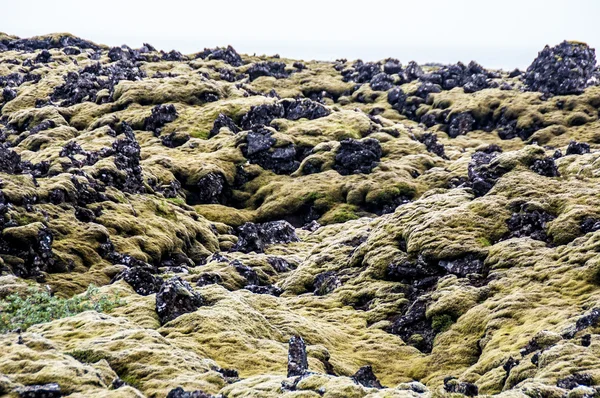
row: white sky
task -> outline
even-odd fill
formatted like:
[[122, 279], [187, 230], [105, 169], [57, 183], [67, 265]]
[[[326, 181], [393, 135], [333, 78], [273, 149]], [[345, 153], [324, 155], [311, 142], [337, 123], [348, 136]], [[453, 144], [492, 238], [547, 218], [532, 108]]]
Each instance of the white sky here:
[[379, 0], [347, 1], [307, 0], [213, 0], [207, 1], [157, 0], [0, 0], [3, 5], [0, 31], [24, 37], [54, 32], [68, 32], [93, 41], [110, 45], [127, 44], [135, 48], [146, 42], [165, 50], [176, 49], [184, 53], [192, 53], [206, 48], [231, 44], [241, 53], [278, 54], [289, 58], [332, 60], [338, 58], [373, 60], [394, 57], [405, 63], [409, 61], [449, 63], [474, 59], [486, 67], [509, 69], [528, 66], [545, 44], [555, 45], [565, 39], [584, 41], [596, 48], [600, 48], [600, 0], [409, 0], [383, 1]]

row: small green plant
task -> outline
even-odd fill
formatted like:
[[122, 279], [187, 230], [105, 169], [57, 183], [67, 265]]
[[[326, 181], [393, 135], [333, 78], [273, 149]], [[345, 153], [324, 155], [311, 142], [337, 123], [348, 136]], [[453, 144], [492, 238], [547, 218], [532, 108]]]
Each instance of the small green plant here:
[[13, 294], [8, 296], [0, 301], [0, 334], [19, 329], [23, 332], [32, 325], [46, 322], [75, 315], [84, 311], [93, 310], [100, 312], [107, 312], [124, 303], [117, 296], [111, 297], [104, 295], [100, 295], [97, 287], [91, 284], [85, 294], [66, 299], [54, 297], [49, 292], [33, 287], [28, 289], [25, 295]]

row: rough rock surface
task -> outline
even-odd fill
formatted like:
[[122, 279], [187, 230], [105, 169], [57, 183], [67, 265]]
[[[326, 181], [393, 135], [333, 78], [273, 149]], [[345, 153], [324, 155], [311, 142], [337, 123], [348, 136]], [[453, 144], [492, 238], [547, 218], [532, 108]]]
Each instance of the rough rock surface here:
[[158, 51], [150, 45], [108, 48], [64, 33], [27, 39], [1, 34], [0, 47], [0, 325], [14, 323], [6, 299], [12, 293], [27, 295], [29, 286], [49, 290], [57, 299], [77, 295], [94, 283], [106, 297], [119, 296], [119, 305], [105, 313], [88, 311], [20, 330], [0, 331], [0, 396], [16, 397], [58, 393], [66, 397], [412, 397], [496, 395], [503, 397], [592, 397], [600, 392], [600, 136], [600, 88], [595, 81], [595, 54], [588, 46], [571, 42], [543, 50], [526, 72], [488, 70], [475, 62], [450, 65], [421, 64], [393, 58], [375, 62], [349, 61], [321, 62], [241, 54], [226, 46], [191, 54]]

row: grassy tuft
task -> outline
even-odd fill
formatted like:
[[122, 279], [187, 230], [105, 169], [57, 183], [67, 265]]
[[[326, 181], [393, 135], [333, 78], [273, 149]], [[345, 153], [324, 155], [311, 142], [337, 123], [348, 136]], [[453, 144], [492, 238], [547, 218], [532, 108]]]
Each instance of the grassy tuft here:
[[35, 288], [28, 289], [26, 295], [12, 294], [0, 301], [0, 334], [19, 329], [23, 331], [33, 325], [48, 322], [53, 320], [72, 316], [85, 311], [92, 310], [100, 312], [107, 312], [124, 303], [117, 296], [111, 297], [99, 294], [97, 287], [91, 285], [84, 294], [65, 299], [52, 296], [49, 292]]

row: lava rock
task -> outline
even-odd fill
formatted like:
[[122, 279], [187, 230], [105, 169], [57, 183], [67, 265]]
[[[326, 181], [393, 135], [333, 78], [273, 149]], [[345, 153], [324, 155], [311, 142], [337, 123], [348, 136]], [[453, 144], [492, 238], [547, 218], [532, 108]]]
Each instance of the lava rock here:
[[270, 124], [272, 120], [285, 117], [285, 109], [283, 105], [279, 103], [272, 104], [264, 104], [256, 106], [252, 106], [249, 112], [242, 117], [240, 124], [243, 130], [248, 130], [265, 126]]
[[560, 388], [571, 390], [579, 386], [593, 386], [593, 380], [591, 375], [587, 374], [576, 373], [563, 378], [558, 380], [557, 385]]
[[43, 50], [39, 53], [38, 53], [34, 60], [34, 63], [47, 63], [53, 60], [52, 59], [50, 52], [47, 50]]
[[392, 77], [385, 73], [379, 73], [372, 78], [369, 84], [372, 90], [377, 91], [385, 91], [390, 90], [393, 86], [394, 81]]
[[246, 285], [259, 285], [260, 281], [257, 272], [252, 268], [244, 264], [238, 260], [234, 260], [229, 264], [234, 267], [238, 273], [246, 280]]
[[368, 365], [360, 368], [352, 377], [352, 378], [356, 383], [368, 388], [382, 389], [383, 387], [373, 372], [372, 366]]
[[306, 374], [308, 370], [308, 363], [306, 349], [306, 345], [302, 337], [298, 336], [292, 336], [289, 341], [288, 358], [288, 366], [287, 377], [302, 376]]
[[597, 326], [600, 322], [600, 308], [593, 308], [589, 313], [579, 318], [576, 323], [575, 327], [576, 331], [580, 331], [592, 326]]
[[489, 192], [499, 178], [508, 171], [492, 161], [498, 156], [495, 152], [489, 153], [479, 151], [474, 153], [468, 166], [468, 178], [474, 194], [477, 198], [483, 196]]
[[159, 105], [155, 106], [152, 110], [151, 116], [147, 117], [144, 121], [144, 130], [153, 132], [155, 136], [160, 135], [161, 130], [164, 125], [171, 122], [175, 120], [178, 116], [177, 110], [173, 104], [167, 104], [163, 105]]
[[206, 60], [221, 60], [235, 67], [243, 66], [243, 61], [241, 57], [231, 45], [226, 48], [203, 49], [205, 50], [197, 55], [199, 57]]
[[600, 230], [600, 219], [596, 219], [591, 217], [587, 217], [582, 220], [582, 221], [580, 225], [580, 230], [581, 228], [582, 233], [586, 234], [592, 232], [594, 232]]
[[20, 398], [59, 398], [63, 396], [60, 387], [57, 383], [50, 383], [43, 385], [35, 385], [22, 387], [17, 389], [16, 393], [17, 392]]
[[470, 113], [466, 112], [462, 113], [456, 114], [450, 117], [448, 128], [448, 133], [449, 137], [454, 138], [458, 137], [460, 135], [464, 135], [473, 130], [476, 125], [476, 121]]
[[98, 178], [107, 185], [114, 186], [124, 192], [131, 193], [140, 193], [145, 191], [142, 174], [142, 168], [140, 164], [141, 156], [141, 149], [133, 131], [127, 123], [123, 122], [120, 127], [125, 137], [121, 139], [114, 141], [112, 147], [112, 152], [114, 155], [114, 163], [117, 169], [123, 173], [116, 173], [112, 170], [102, 170]]
[[198, 390], [191, 392], [189, 392], [185, 391], [182, 387], [178, 387], [174, 389], [173, 389], [168, 393], [167, 398], [212, 398], [213, 396], [202, 391]]
[[[70, 72], [66, 75], [64, 84], [56, 88], [50, 96], [51, 102], [60, 102], [61, 106], [66, 107], [86, 101], [105, 103], [111, 101], [115, 86], [122, 80], [136, 81], [146, 77], [145, 73], [135, 64], [130, 61], [119, 61], [115, 63], [104, 67], [97, 63], [87, 66], [78, 72]], [[97, 95], [100, 90], [107, 90], [110, 95], [98, 98]]]
[[174, 148], [179, 147], [183, 145], [188, 142], [191, 138], [189, 134], [175, 131], [167, 135], [161, 137], [161, 143], [165, 146], [170, 148]]
[[171, 50], [171, 51], [162, 55], [162, 60], [169, 61], [183, 61], [187, 59], [188, 58], [178, 51], [174, 50]]
[[450, 393], [455, 393], [462, 394], [468, 396], [474, 396], [478, 395], [478, 387], [474, 384], [466, 382], [461, 382], [457, 379], [453, 377], [448, 377], [444, 379], [444, 390]]
[[414, 346], [422, 352], [431, 352], [433, 345], [433, 341], [436, 334], [431, 325], [431, 321], [426, 318], [426, 309], [427, 301], [423, 298], [419, 298], [411, 304], [406, 313], [394, 322], [391, 327], [391, 332], [398, 335], [408, 344]]
[[313, 291], [315, 295], [321, 296], [329, 294], [342, 285], [342, 284], [336, 273], [333, 271], [327, 271], [317, 275], [313, 283], [314, 289]]
[[546, 157], [544, 158], [535, 160], [533, 164], [531, 165], [530, 169], [540, 175], [548, 177], [556, 177], [560, 175], [559, 173], [553, 157]]
[[372, 138], [368, 138], [361, 141], [352, 139], [348, 139], [341, 141], [335, 157], [335, 165], [332, 167], [342, 175], [361, 174], [367, 174], [371, 172], [374, 167], [376, 167], [382, 155], [382, 150], [378, 140]]
[[146, 267], [134, 267], [133, 268], [129, 268], [123, 271], [113, 278], [113, 283], [121, 279], [128, 283], [134, 290], [139, 295], [145, 296], [159, 292], [163, 281], [161, 278], [152, 275]]
[[385, 60], [385, 64], [383, 65], [383, 69], [384, 73], [391, 75], [396, 74], [398, 74], [402, 72], [402, 65], [400, 61], [396, 59], [389, 58]]
[[232, 251], [239, 251], [247, 253], [252, 252], [262, 253], [267, 246], [273, 244], [282, 244], [299, 241], [299, 240], [292, 225], [285, 221], [273, 221], [260, 224], [246, 223], [237, 228], [238, 242], [233, 246]]
[[240, 129], [231, 118], [223, 114], [219, 114], [217, 118], [214, 122], [211, 131], [210, 129], [210, 134], [209, 138], [219, 133], [220, 129], [224, 127], [228, 128], [232, 133], [237, 134], [240, 130]]
[[439, 266], [446, 270], [449, 273], [454, 274], [461, 277], [465, 277], [469, 274], [481, 274], [484, 269], [484, 264], [483, 260], [472, 254], [468, 254], [468, 255], [451, 260], [443, 260], [439, 261]]
[[593, 75], [596, 64], [595, 50], [583, 43], [565, 41], [554, 47], [546, 46], [528, 68], [523, 77], [526, 89], [530, 91], [538, 91], [548, 95], [557, 95], [580, 94], [588, 85]]
[[573, 141], [570, 141], [566, 151], [566, 155], [582, 155], [588, 153], [590, 153], [590, 148], [589, 144], [585, 143], [581, 143], [571, 140]]
[[282, 62], [262, 62], [253, 64], [247, 71], [248, 76], [249, 74], [249, 80], [253, 81], [259, 77], [266, 76], [274, 77], [278, 79], [288, 78], [289, 74], [285, 69], [286, 65]]
[[252, 163], [260, 165], [262, 168], [273, 171], [277, 174], [290, 174], [299, 168], [301, 162], [297, 159], [301, 157], [302, 153], [298, 153], [295, 146], [292, 143], [282, 147], [274, 147], [276, 140], [271, 136], [272, 134], [269, 130], [263, 129], [258, 129], [249, 132], [246, 137], [246, 145], [242, 147], [242, 152], [247, 159]]
[[192, 195], [188, 195], [188, 201], [192, 204], [222, 204], [226, 203], [229, 189], [229, 185], [224, 177], [221, 173], [214, 172], [210, 172], [198, 180]]
[[417, 140], [422, 143], [426, 146], [427, 151], [435, 154], [447, 160], [447, 158], [445, 154], [445, 150], [444, 145], [437, 141], [438, 137], [432, 133], [425, 133], [418, 137], [417, 136]]
[[296, 100], [285, 100], [281, 102], [284, 108], [285, 118], [292, 120], [298, 120], [304, 118], [312, 120], [327, 116], [331, 113], [324, 105], [309, 99], [298, 99]]
[[283, 293], [282, 289], [276, 286], [272, 285], [265, 286], [253, 285], [248, 285], [243, 288], [255, 294], [266, 294], [278, 297], [279, 296]]
[[520, 212], [514, 213], [508, 221], [507, 219], [507, 226], [510, 231], [507, 238], [512, 238], [529, 237], [533, 239], [544, 241], [548, 241], [548, 237], [546, 233], [546, 225], [556, 217], [542, 210], [521, 210]]
[[204, 301], [200, 294], [194, 291], [190, 284], [178, 277], [173, 277], [163, 283], [159, 291], [156, 296], [156, 309], [161, 325], [173, 320], [182, 315], [188, 313], [193, 312], [203, 305]]
[[6, 87], [2, 90], [2, 94], [4, 102], [8, 102], [14, 100], [12, 99], [16, 98], [17, 94], [16, 90], [9, 88], [11, 87]]

